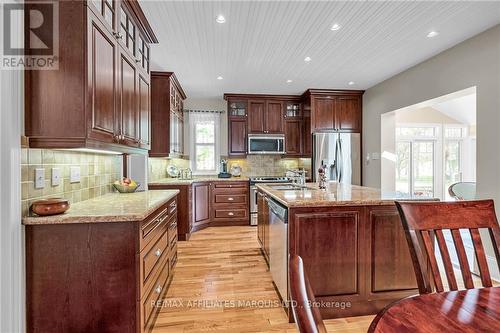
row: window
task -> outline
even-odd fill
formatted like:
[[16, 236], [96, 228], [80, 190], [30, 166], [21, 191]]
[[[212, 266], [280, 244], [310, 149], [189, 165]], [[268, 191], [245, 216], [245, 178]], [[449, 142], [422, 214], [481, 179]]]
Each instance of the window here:
[[217, 169], [219, 157], [219, 146], [218, 142], [219, 117], [219, 113], [192, 113], [188, 116], [190, 117], [191, 135], [191, 167], [194, 174], [203, 174], [205, 175], [217, 173]]

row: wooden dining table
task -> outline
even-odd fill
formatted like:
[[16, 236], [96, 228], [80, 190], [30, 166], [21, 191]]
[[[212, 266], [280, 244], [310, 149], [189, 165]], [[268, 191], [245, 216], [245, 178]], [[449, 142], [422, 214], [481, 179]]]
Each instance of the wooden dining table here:
[[409, 297], [389, 305], [375, 317], [368, 331], [370, 333], [403, 333], [407, 332], [418, 333], [458, 332], [462, 333], [471, 332], [479, 332], [483, 333], [490, 332], [500, 333], [500, 287], [492, 287], [427, 294]]

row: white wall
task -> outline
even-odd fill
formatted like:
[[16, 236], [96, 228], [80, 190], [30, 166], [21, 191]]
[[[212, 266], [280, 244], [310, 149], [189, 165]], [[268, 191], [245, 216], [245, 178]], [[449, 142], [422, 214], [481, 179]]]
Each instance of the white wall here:
[[[220, 136], [220, 152], [221, 156], [227, 156], [228, 137], [227, 112], [227, 101], [221, 98], [219, 99], [197, 99], [187, 98], [184, 103], [184, 109], [193, 110], [206, 110], [225, 111], [220, 116], [221, 121], [220, 128], [221, 132], [219, 138]], [[186, 148], [190, 147], [189, 125], [189, 114], [185, 112], [184, 135], [184, 144]]]
[[[496, 201], [497, 213], [500, 216], [500, 95], [500, 24], [441, 53], [367, 90], [363, 97], [363, 149], [365, 153], [381, 152], [381, 128], [380, 123], [382, 114], [471, 87], [476, 87], [477, 99], [477, 192], [479, 198], [492, 198]], [[373, 160], [363, 167], [364, 186], [381, 187], [381, 165], [380, 160]], [[492, 248], [488, 246], [486, 250], [490, 257], [494, 257]], [[495, 271], [491, 273], [498, 279], [499, 273], [494, 265]]]
[[[381, 130], [380, 123], [382, 114], [470, 87], [477, 86], [477, 179], [478, 193], [480, 197], [490, 197], [496, 199], [500, 207], [500, 144], [500, 95], [500, 25], [497, 26], [454, 47], [371, 88], [366, 91], [363, 98], [363, 124], [374, 124], [363, 128], [363, 151], [367, 153], [381, 152]], [[381, 187], [381, 162], [373, 159], [369, 164], [364, 166], [363, 171], [364, 186]]]
[[[23, 103], [23, 72], [0, 70], [0, 188], [0, 333], [25, 332], [25, 298], [24, 229], [21, 224], [21, 210], [20, 175], [21, 155], [20, 142], [22, 125]], [[22, 39], [22, 22], [17, 22], [18, 33], [11, 34]], [[0, 16], [3, 17], [2, 8], [0, 4]]]

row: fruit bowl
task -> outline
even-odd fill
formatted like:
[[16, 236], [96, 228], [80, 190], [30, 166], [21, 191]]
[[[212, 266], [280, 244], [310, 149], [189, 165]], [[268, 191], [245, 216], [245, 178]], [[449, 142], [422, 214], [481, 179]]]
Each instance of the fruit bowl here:
[[114, 181], [113, 186], [118, 192], [123, 193], [132, 193], [136, 191], [136, 189], [141, 185], [128, 178], [123, 178], [123, 180], [121, 181]]
[[136, 191], [140, 184], [132, 185], [126, 185], [118, 184], [114, 183], [113, 185], [116, 190], [121, 193], [132, 193]]

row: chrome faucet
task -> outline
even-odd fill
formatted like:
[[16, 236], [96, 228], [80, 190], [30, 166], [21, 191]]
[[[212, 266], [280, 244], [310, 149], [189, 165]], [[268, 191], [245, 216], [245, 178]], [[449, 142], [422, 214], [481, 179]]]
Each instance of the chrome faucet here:
[[297, 170], [295, 169], [292, 170], [288, 170], [286, 171], [294, 174], [294, 176], [290, 178], [292, 178], [292, 182], [299, 185], [304, 186], [305, 186], [306, 182], [305, 175], [306, 175], [306, 171], [302, 169]]

